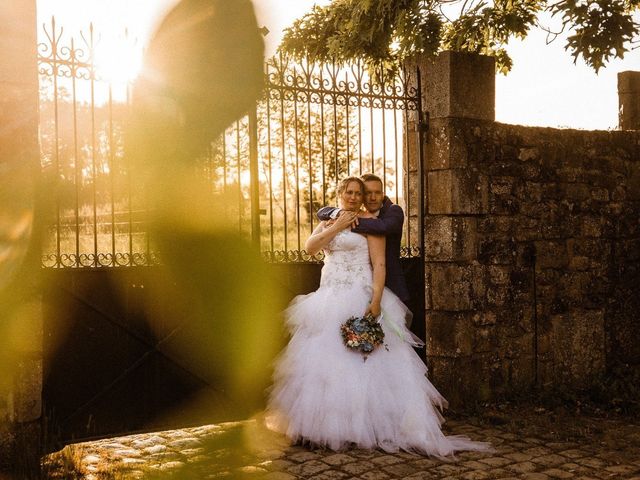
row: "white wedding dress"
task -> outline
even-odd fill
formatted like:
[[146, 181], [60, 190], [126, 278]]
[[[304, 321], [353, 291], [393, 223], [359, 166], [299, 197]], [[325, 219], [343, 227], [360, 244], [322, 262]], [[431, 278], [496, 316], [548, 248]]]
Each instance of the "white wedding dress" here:
[[377, 347], [364, 362], [361, 353], [347, 349], [342, 340], [340, 327], [349, 317], [363, 315], [372, 295], [372, 271], [366, 237], [344, 229], [334, 238], [325, 250], [325, 260], [319, 289], [312, 293], [296, 297], [285, 311], [285, 319], [291, 334], [291, 340], [276, 362], [273, 385], [266, 414], [267, 427], [286, 435], [295, 442], [307, 442], [337, 450], [353, 445], [367, 449], [379, 448], [391, 452], [403, 450], [441, 457], [448, 456], [459, 450], [487, 450], [489, 445], [459, 436], [445, 436], [440, 428], [443, 419], [437, 408], [446, 407], [446, 401], [426, 377], [427, 368], [411, 346], [422, 343], [404, 326], [408, 310], [395, 294], [385, 288], [382, 298], [382, 324], [387, 348]]

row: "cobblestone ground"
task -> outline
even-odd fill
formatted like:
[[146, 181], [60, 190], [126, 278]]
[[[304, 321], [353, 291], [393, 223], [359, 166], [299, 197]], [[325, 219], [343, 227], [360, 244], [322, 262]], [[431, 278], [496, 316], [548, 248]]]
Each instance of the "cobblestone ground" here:
[[465, 434], [473, 439], [491, 442], [496, 450], [492, 453], [460, 453], [452, 460], [446, 461], [405, 453], [388, 454], [384, 452], [354, 449], [338, 452], [284, 444], [282, 437], [275, 437], [258, 427], [259, 422], [249, 421], [126, 436], [72, 445], [47, 457], [45, 461], [49, 478], [86, 479], [172, 478], [181, 479], [212, 478], [252, 478], [268, 480], [313, 479], [363, 479], [367, 480], [406, 479], [442, 480], [447, 479], [477, 480], [488, 479], [633, 479], [640, 480], [640, 422], [634, 418], [609, 419], [549, 412], [539, 408], [524, 412], [517, 410], [479, 418], [469, 417], [447, 422], [445, 430], [450, 434]]

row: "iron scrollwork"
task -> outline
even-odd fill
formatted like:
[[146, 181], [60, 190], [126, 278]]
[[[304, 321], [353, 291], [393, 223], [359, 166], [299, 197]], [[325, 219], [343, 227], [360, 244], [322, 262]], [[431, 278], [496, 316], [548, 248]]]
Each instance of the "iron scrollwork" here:
[[321, 263], [324, 259], [324, 253], [320, 252], [314, 256], [303, 250], [269, 250], [262, 252], [262, 256], [263, 260], [268, 263]]
[[409, 110], [414, 111], [418, 109], [417, 93], [404, 69], [394, 78], [385, 78], [382, 73], [377, 73], [378, 81], [373, 81], [363, 63], [359, 61], [346, 66], [340, 66], [334, 62], [320, 64], [303, 61], [295, 63], [284, 57], [273, 58], [266, 64], [266, 88], [268, 97], [273, 100], [297, 101], [318, 104], [359, 107], [381, 109]]

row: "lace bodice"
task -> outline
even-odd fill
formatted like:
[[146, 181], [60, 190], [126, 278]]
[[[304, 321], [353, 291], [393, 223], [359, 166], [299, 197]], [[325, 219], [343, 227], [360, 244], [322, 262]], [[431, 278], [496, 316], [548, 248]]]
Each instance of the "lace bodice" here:
[[336, 289], [348, 289], [358, 285], [371, 289], [372, 281], [372, 271], [367, 240], [365, 236], [346, 230], [337, 234], [324, 250], [325, 255], [324, 264], [322, 271], [320, 287]]

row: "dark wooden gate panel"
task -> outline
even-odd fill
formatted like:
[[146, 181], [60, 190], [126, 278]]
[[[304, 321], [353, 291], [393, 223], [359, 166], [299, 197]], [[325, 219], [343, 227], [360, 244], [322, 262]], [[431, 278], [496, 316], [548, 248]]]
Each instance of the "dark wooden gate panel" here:
[[[413, 320], [411, 326], [411, 331], [421, 339], [426, 342], [425, 305], [424, 268], [424, 263], [420, 257], [413, 257], [411, 258], [401, 258], [401, 262], [411, 297], [409, 307], [413, 314]], [[425, 354], [424, 350], [420, 350], [421, 359], [426, 360]]]
[[[43, 300], [45, 305], [44, 340], [45, 360], [43, 394], [48, 448], [55, 449], [68, 442], [136, 431], [164, 429], [229, 420], [228, 403], [219, 385], [198, 375], [179, 361], [163, 352], [158, 332], [170, 334], [159, 318], [150, 318], [143, 307], [150, 283], [155, 282], [163, 267], [140, 267], [119, 269], [47, 270]], [[279, 285], [284, 292], [282, 308], [295, 295], [308, 293], [318, 288], [322, 264], [312, 263], [283, 263], [270, 266]], [[419, 258], [402, 259], [411, 293], [423, 291]], [[421, 295], [414, 295], [412, 331], [424, 339], [424, 304]], [[186, 408], [197, 399], [200, 408]]]
[[[43, 300], [46, 307], [44, 327], [44, 374], [43, 397], [50, 449], [70, 441], [119, 433], [217, 421], [216, 412], [224, 412], [224, 396], [205, 380], [164, 353], [158, 344], [163, 340], [156, 335], [159, 329], [140, 307], [144, 302], [145, 286], [160, 267], [99, 270], [47, 270]], [[198, 410], [180, 408], [196, 397], [205, 404]], [[195, 412], [207, 412], [201, 418], [190, 416]]]

